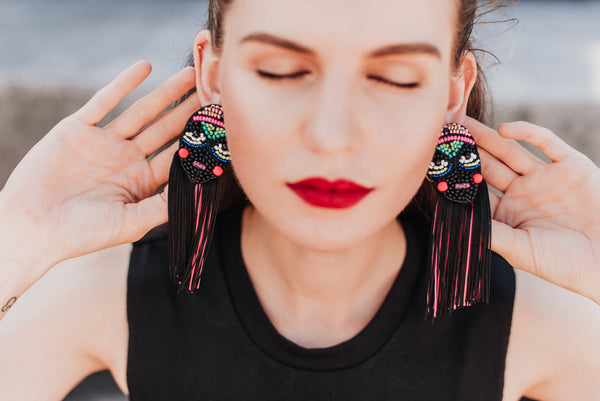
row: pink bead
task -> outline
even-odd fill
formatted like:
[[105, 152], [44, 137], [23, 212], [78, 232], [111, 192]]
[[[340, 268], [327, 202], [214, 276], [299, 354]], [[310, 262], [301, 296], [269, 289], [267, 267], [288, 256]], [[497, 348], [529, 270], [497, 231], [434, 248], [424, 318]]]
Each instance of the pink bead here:
[[215, 166], [212, 171], [215, 176], [221, 176], [223, 173], [223, 168], [219, 166]]
[[437, 186], [438, 191], [442, 192], [446, 192], [449, 188], [448, 183], [443, 181], [442, 181]]
[[180, 158], [185, 159], [189, 156], [189, 151], [187, 149], [183, 148], [181, 148], [180, 150], [179, 148], [178, 154]]
[[483, 178], [481, 174], [478, 173], [473, 175], [473, 181], [477, 184], [481, 184], [479, 183], [483, 182]]

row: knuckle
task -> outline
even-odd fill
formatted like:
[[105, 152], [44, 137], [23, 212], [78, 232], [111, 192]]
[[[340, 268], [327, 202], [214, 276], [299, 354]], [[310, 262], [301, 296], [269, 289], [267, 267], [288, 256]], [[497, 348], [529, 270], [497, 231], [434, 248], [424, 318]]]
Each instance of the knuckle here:
[[91, 101], [93, 105], [94, 103], [102, 107], [108, 107], [113, 103], [116, 96], [110, 87], [104, 87], [95, 94]]

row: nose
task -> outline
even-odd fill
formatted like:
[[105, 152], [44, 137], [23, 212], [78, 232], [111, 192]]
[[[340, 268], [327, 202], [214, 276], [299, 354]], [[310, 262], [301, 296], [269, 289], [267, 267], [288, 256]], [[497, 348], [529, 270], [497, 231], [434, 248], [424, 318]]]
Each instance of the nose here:
[[315, 90], [314, 101], [311, 107], [303, 133], [303, 138], [306, 144], [313, 152], [328, 155], [339, 155], [353, 152], [358, 148], [359, 138], [358, 110], [354, 101], [355, 96], [351, 79], [348, 75], [334, 72], [324, 76]]

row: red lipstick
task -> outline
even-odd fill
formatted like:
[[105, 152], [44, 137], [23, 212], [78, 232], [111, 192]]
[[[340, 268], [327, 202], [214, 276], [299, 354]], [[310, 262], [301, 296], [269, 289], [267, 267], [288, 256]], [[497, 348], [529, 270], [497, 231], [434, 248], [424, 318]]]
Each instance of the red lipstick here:
[[318, 207], [339, 209], [348, 208], [356, 204], [360, 201], [369, 193], [374, 189], [372, 188], [367, 188], [351, 181], [341, 179], [331, 182], [323, 178], [309, 178], [304, 180], [287, 184], [290, 189], [295, 192], [298, 196], [311, 205]]

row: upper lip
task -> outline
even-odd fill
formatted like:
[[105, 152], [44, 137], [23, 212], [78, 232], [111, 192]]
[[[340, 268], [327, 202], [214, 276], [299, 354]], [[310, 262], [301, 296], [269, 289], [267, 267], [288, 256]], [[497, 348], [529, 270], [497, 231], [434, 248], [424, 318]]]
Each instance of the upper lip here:
[[368, 192], [374, 188], [368, 188], [347, 179], [337, 179], [333, 181], [330, 181], [324, 178], [316, 177], [312, 177], [288, 184], [289, 186], [299, 188], [297, 187], [302, 187], [319, 191], [333, 193], [345, 193]]

